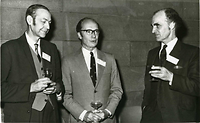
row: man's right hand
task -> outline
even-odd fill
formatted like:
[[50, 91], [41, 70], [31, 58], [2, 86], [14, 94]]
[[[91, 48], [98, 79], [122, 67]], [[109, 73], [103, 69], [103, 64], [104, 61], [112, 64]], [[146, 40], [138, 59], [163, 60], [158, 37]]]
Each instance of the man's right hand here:
[[48, 84], [52, 82], [49, 78], [46, 77], [44, 78], [39, 79], [32, 83], [30, 88], [30, 92], [36, 92], [43, 91], [48, 85]]
[[89, 111], [85, 114], [84, 119], [84, 121], [88, 123], [97, 122], [101, 120], [101, 117], [97, 115], [91, 111]]

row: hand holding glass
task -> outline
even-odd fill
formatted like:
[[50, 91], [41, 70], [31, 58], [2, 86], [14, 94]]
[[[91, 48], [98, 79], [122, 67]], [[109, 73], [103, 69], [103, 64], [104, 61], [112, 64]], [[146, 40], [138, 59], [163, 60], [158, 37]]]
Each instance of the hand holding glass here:
[[[53, 74], [50, 68], [44, 68], [43, 71], [43, 77], [48, 77], [50, 80], [52, 78]], [[50, 87], [51, 82], [50, 84], [49, 82], [47, 87]]]
[[[98, 110], [101, 106], [102, 108], [103, 103], [102, 105], [102, 102], [98, 101], [96, 102], [91, 102], [91, 107], [93, 107], [94, 108], [93, 113], [95, 113], [100, 112]], [[95, 122], [93, 123], [100, 123], [97, 121]]]
[[52, 69], [46, 68], [44, 68], [43, 71], [43, 76], [45, 77], [49, 77], [47, 78], [51, 79], [53, 74], [51, 70]]
[[[161, 71], [159, 70], [161, 69], [154, 68], [154, 65], [150, 66], [147, 66], [147, 68], [150, 73], [149, 72], [150, 76], [152, 73], [151, 72]], [[150, 81], [153, 82], [157, 82], [158, 80], [158, 78], [151, 76]]]

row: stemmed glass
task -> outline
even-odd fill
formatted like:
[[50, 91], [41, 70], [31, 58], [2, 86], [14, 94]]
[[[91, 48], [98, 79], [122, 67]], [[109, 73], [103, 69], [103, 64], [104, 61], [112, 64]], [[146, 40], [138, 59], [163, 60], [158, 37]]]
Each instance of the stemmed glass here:
[[[153, 77], [150, 75], [151, 76], [150, 79], [151, 82], [158, 82], [158, 78]], [[153, 67], [148, 65], [147, 67], [147, 71], [152, 71], [151, 67]], [[153, 69], [156, 70], [158, 69]]]
[[50, 68], [44, 68], [43, 71], [43, 76], [45, 77], [49, 77], [47, 78], [51, 79], [53, 74]]
[[[50, 80], [52, 78], [53, 74], [50, 68], [44, 68], [43, 71], [43, 77], [48, 77]], [[49, 87], [51, 83], [48, 83], [48, 87]]]
[[[102, 102], [98, 101], [96, 102], [91, 102], [91, 107], [93, 107], [94, 108], [93, 113], [95, 113], [100, 112], [98, 110], [101, 106], [102, 108], [103, 103], [102, 105]], [[95, 123], [99, 123], [98, 120], [97, 122], [93, 122]]]

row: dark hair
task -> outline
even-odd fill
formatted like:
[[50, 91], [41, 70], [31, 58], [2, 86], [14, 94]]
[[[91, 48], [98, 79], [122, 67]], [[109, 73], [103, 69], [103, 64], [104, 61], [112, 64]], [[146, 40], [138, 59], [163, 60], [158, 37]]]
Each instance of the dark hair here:
[[166, 18], [167, 16], [169, 22], [174, 22], [175, 24], [175, 33], [178, 38], [183, 38], [187, 33], [187, 28], [184, 22], [177, 12], [173, 9], [171, 8], [165, 8], [160, 10], [159, 10], [154, 13], [155, 14], [160, 11], [164, 11], [166, 15]]
[[50, 10], [45, 6], [40, 4], [34, 4], [30, 6], [29, 6], [27, 10], [26, 9], [26, 14], [25, 19], [26, 21], [26, 17], [29, 15], [33, 17], [34, 23], [35, 23], [36, 14], [36, 10], [39, 9], [44, 9], [48, 11]]
[[96, 23], [99, 29], [99, 25], [96, 20], [93, 19], [88, 17], [84, 17], [86, 18], [81, 19], [78, 23], [76, 27], [76, 31], [79, 32], [81, 31], [82, 27], [82, 23], [87, 20], [90, 20]]

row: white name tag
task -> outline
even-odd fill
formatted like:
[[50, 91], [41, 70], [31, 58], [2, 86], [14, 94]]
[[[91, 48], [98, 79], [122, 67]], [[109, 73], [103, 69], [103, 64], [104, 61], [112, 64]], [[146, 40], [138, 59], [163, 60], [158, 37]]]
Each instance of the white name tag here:
[[101, 65], [105, 67], [106, 66], [106, 62], [101, 60], [102, 59], [98, 59], [97, 57], [97, 64]]
[[51, 60], [51, 56], [43, 52], [42, 53], [42, 58], [50, 62]]
[[172, 56], [168, 55], [166, 60], [176, 65], [177, 65], [177, 64], [179, 61], [180, 60]]

